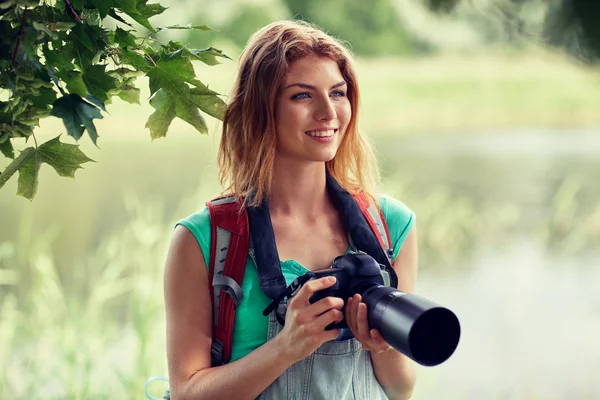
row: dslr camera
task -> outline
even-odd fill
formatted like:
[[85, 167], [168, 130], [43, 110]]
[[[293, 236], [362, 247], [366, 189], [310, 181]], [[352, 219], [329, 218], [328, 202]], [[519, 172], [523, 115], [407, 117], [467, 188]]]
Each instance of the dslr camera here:
[[[384, 266], [366, 253], [359, 251], [346, 254], [335, 258], [330, 268], [309, 272], [295, 279], [270, 305], [262, 314], [266, 316], [288, 298], [292, 296], [307, 282], [329, 276], [336, 277], [336, 284], [313, 294], [309, 300], [313, 303], [329, 296], [347, 299], [358, 293], [367, 307], [369, 329], [378, 329], [387, 343], [419, 364], [426, 366], [435, 366], [447, 360], [454, 352], [458, 344], [460, 336], [460, 325], [457, 317], [452, 311], [420, 296], [405, 293], [390, 286], [390, 277]], [[348, 329], [345, 319], [340, 322], [331, 324], [327, 329]]]

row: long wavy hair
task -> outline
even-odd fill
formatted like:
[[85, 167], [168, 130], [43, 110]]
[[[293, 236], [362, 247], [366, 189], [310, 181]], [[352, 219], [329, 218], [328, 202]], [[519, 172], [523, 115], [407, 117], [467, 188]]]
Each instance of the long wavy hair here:
[[359, 91], [352, 56], [342, 43], [313, 25], [303, 21], [292, 21], [284, 20], [269, 24], [252, 35], [241, 55], [238, 73], [224, 116], [222, 136], [218, 153], [219, 178], [225, 194], [232, 195], [245, 199], [245, 205], [258, 206], [270, 192], [276, 148], [276, 99], [281, 89], [290, 64], [296, 60], [309, 55], [328, 57], [336, 61], [348, 87], [347, 95], [351, 105], [352, 115], [338, 150], [334, 158], [326, 163], [326, 168], [333, 178], [346, 190], [353, 194], [364, 193], [376, 204], [375, 190], [379, 179], [377, 164], [371, 145], [358, 130], [357, 123], [359, 104]]

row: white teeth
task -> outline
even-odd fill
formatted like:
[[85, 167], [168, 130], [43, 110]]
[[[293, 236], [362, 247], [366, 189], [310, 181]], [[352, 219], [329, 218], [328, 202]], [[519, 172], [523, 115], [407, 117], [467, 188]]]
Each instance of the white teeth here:
[[307, 134], [314, 137], [332, 137], [335, 132], [335, 130], [328, 130], [324, 131], [309, 131], [305, 133]]

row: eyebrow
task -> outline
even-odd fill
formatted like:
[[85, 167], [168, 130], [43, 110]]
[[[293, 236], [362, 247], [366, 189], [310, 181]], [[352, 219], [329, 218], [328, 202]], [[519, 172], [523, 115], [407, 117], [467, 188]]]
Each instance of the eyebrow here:
[[[283, 89], [285, 90], [291, 87], [296, 86], [300, 87], [301, 88], [313, 90], [317, 88], [315, 86], [304, 83], [295, 83], [288, 85]], [[347, 81], [343, 81], [331, 86], [330, 90], [342, 86], [347, 85]]]

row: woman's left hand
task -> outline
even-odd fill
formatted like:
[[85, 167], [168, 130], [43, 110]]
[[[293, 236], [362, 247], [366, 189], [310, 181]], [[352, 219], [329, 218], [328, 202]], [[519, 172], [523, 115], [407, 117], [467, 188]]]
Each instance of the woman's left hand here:
[[367, 306], [362, 301], [360, 294], [356, 294], [347, 300], [345, 310], [345, 317], [347, 324], [354, 336], [362, 345], [365, 350], [369, 350], [374, 353], [382, 353], [392, 348], [385, 340], [377, 329], [369, 329], [367, 314]]

